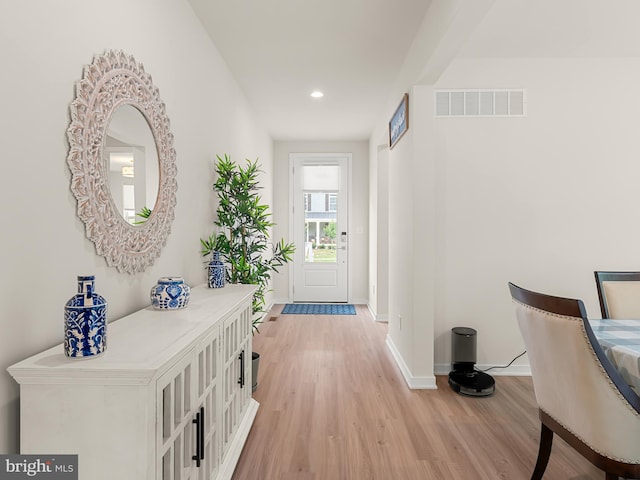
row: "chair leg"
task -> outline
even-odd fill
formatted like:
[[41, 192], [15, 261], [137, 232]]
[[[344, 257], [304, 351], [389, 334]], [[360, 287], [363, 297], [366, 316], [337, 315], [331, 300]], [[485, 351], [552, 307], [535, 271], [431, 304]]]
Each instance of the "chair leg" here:
[[[549, 459], [552, 447], [553, 439], [553, 431], [542, 422], [541, 427], [540, 441], [537, 461], [532, 475], [530, 480], [541, 480], [546, 469]], [[608, 477], [606, 480], [610, 480]]]

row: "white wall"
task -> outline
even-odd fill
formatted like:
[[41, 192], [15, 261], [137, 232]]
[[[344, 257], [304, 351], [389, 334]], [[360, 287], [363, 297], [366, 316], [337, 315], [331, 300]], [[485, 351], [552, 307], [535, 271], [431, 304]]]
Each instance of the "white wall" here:
[[[427, 112], [431, 103], [430, 88], [416, 85], [409, 90], [409, 129], [388, 153], [388, 184], [388, 269], [379, 267], [378, 277], [388, 275], [388, 332], [387, 343], [411, 388], [435, 388], [433, 345], [435, 298], [435, 258], [436, 224], [435, 165], [432, 136], [424, 134], [430, 127]], [[386, 196], [379, 191], [377, 195], [379, 200]]]
[[[0, 191], [4, 226], [0, 246], [0, 261], [4, 274], [0, 279], [0, 452], [18, 452], [18, 386], [6, 372], [8, 365], [63, 341], [63, 305], [75, 292], [77, 274], [96, 274], [96, 290], [108, 300], [110, 322], [149, 304], [149, 290], [161, 275], [182, 275], [192, 286], [206, 281], [198, 241], [210, 232], [214, 215], [213, 162], [216, 153], [230, 153], [237, 159], [261, 157], [266, 184], [272, 179], [273, 152], [271, 139], [255, 121], [238, 87], [185, 0], [113, 0], [107, 4], [97, 0], [68, 0], [64, 3], [38, 0], [27, 2], [5, 2], [0, 9], [0, 56], [3, 60], [3, 73], [0, 77], [0, 125], [5, 183]], [[107, 49], [124, 49], [142, 63], [160, 90], [174, 132], [178, 171], [176, 219], [161, 257], [144, 274], [122, 275], [95, 254], [94, 245], [85, 238], [83, 223], [76, 217], [76, 202], [69, 188], [70, 175], [66, 162], [67, 151], [66, 132], [75, 82], [81, 78], [83, 66]], [[271, 197], [271, 189], [265, 189], [265, 197]]]
[[[534, 290], [583, 299], [591, 317], [600, 316], [593, 274], [596, 269], [640, 270], [640, 255], [636, 253], [640, 234], [640, 225], [635, 220], [640, 198], [636, 184], [640, 171], [640, 146], [637, 141], [637, 114], [640, 109], [640, 94], [635, 87], [640, 80], [640, 59], [460, 59], [453, 61], [435, 86], [416, 86], [410, 90], [411, 127], [390, 154], [389, 187], [389, 344], [411, 386], [428, 386], [429, 368], [442, 375], [450, 370], [451, 328], [464, 325], [478, 330], [478, 367], [505, 365], [524, 349], [507, 287], [508, 280]], [[526, 88], [528, 116], [521, 118], [433, 118], [433, 89], [437, 88], [510, 88]], [[516, 374], [529, 371], [526, 355], [505, 372]]]
[[[404, 91], [410, 93], [410, 130], [389, 155], [389, 328], [388, 343], [410, 386], [428, 386], [432, 373], [447, 373], [450, 369], [451, 327], [468, 326], [478, 329], [478, 367], [505, 365], [524, 349], [514, 318], [506, 282], [511, 281], [535, 290], [582, 298], [591, 316], [600, 316], [592, 271], [599, 269], [640, 269], [640, 262], [636, 251], [640, 228], [634, 220], [640, 198], [634, 183], [640, 171], [637, 118], [640, 105], [640, 60], [636, 58], [585, 58], [585, 49], [579, 58], [456, 58], [457, 52], [484, 17], [495, 2], [445, 2], [434, 0], [393, 87], [386, 109], [370, 139], [369, 148], [372, 157], [387, 135], [387, 123]], [[528, 116], [524, 118], [433, 118], [433, 88], [526, 88], [528, 95]], [[507, 370], [493, 370], [497, 373], [528, 373], [526, 355]], [[503, 37], [495, 25], [485, 32], [485, 44]], [[377, 191], [372, 191], [372, 204], [378, 204]], [[420, 245], [427, 245], [423, 256]]]
[[389, 148], [385, 143], [377, 146], [375, 153], [370, 157], [369, 202], [369, 307], [376, 321], [388, 321], [389, 302], [388, 297], [388, 266], [389, 248], [388, 244], [389, 232], [389, 201], [388, 194], [389, 172]]
[[[349, 301], [356, 303], [368, 303], [368, 266], [369, 218], [368, 204], [369, 200], [369, 147], [367, 141], [274, 141], [274, 180], [273, 219], [276, 224], [273, 237], [276, 240], [289, 237], [289, 213], [291, 209], [289, 203], [289, 153], [352, 153], [351, 188], [351, 208], [349, 220]], [[274, 301], [281, 303], [289, 300], [289, 272], [290, 268], [281, 269], [281, 274], [274, 277]]]
[[[436, 368], [450, 368], [450, 328], [457, 326], [469, 326], [478, 329], [478, 364], [503, 366], [524, 349], [515, 320], [507, 285], [508, 281], [541, 292], [584, 299], [589, 316], [600, 317], [593, 272], [597, 269], [640, 270], [640, 223], [636, 220], [640, 201], [640, 145], [638, 141], [640, 101], [640, 59], [462, 59], [454, 61], [434, 87], [439, 88], [481, 88], [504, 87], [527, 88], [528, 114], [525, 118], [452, 118], [435, 120], [432, 134], [437, 140], [438, 185], [439, 225], [436, 303], [435, 347]], [[525, 356], [515, 364], [525, 365], [529, 363]]]
[[[593, 273], [596, 269], [640, 270], [640, 223], [635, 221], [640, 200], [637, 179], [640, 175], [640, 150], [637, 114], [640, 109], [640, 59], [459, 59], [452, 62], [435, 86], [418, 86], [410, 90], [412, 122], [409, 131], [390, 153], [389, 276], [389, 343], [411, 386], [428, 385], [429, 368], [442, 375], [450, 370], [451, 328], [464, 325], [478, 330], [478, 367], [505, 365], [524, 349], [506, 284], [509, 280], [531, 289], [584, 300], [590, 316], [600, 317]], [[526, 88], [528, 116], [521, 118], [433, 118], [433, 88], [510, 88]], [[505, 372], [518, 374], [529, 371], [526, 355]]]
[[[433, 0], [389, 93], [386, 110], [376, 124], [369, 141], [369, 154], [372, 159], [378, 159], [378, 147], [388, 143], [388, 122], [405, 92], [410, 94], [409, 130], [396, 146], [388, 153], [388, 176], [386, 180], [378, 178], [378, 189], [372, 189], [370, 204], [378, 206], [388, 197], [388, 237], [371, 237], [371, 249], [375, 254], [376, 271], [370, 282], [378, 282], [377, 288], [384, 288], [384, 278], [388, 283], [386, 312], [370, 291], [370, 298], [376, 314], [386, 314], [389, 325], [388, 344], [409, 385], [415, 388], [435, 388], [433, 347], [434, 348], [435, 283], [436, 228], [435, 217], [437, 209], [435, 191], [437, 183], [435, 176], [434, 138], [430, 134], [428, 104], [413, 97], [428, 98], [426, 87], [415, 84], [432, 82], [441, 74], [477, 23], [491, 7], [495, 0]], [[388, 187], [387, 193], [379, 189]]]

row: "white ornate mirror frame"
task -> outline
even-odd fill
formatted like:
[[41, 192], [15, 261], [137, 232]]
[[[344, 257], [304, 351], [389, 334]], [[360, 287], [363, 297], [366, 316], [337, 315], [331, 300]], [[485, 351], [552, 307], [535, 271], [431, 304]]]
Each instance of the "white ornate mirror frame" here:
[[[85, 224], [86, 235], [94, 244], [98, 254], [105, 257], [108, 265], [116, 267], [120, 272], [133, 273], [144, 271], [159, 256], [171, 229], [176, 201], [177, 180], [176, 156], [169, 120], [157, 89], [153, 84], [151, 77], [133, 57], [120, 51], [108, 51], [103, 55], [95, 56], [91, 65], [85, 66], [82, 79], [76, 86], [76, 96], [70, 107], [71, 123], [67, 131], [69, 150], [67, 161], [72, 174], [71, 189], [77, 200], [77, 213]], [[120, 105], [132, 105], [140, 111], [149, 125], [154, 137], [159, 161], [159, 187], [157, 200], [150, 216], [143, 224], [133, 226], [126, 222], [116, 208], [110, 191], [107, 167], [103, 155], [106, 132], [113, 113]]]

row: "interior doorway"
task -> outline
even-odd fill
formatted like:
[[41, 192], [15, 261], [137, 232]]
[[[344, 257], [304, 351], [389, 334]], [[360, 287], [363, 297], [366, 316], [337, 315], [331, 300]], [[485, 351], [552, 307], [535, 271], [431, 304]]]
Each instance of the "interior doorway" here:
[[292, 231], [291, 237], [297, 246], [294, 257], [291, 290], [293, 302], [348, 302], [348, 253], [349, 175], [351, 163], [351, 154], [290, 154], [290, 164], [291, 184], [290, 200], [292, 207], [290, 223]]

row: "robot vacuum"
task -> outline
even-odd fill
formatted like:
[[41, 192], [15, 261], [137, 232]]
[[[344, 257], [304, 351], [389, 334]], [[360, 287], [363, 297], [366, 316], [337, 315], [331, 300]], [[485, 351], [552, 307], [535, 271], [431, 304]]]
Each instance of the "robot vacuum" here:
[[456, 327], [452, 329], [452, 370], [449, 374], [448, 383], [453, 390], [461, 395], [477, 397], [488, 396], [492, 395], [495, 391], [495, 380], [488, 374], [475, 369], [476, 357], [476, 330], [468, 327]]

